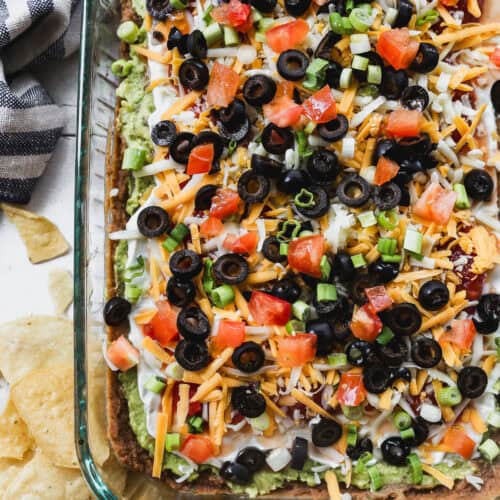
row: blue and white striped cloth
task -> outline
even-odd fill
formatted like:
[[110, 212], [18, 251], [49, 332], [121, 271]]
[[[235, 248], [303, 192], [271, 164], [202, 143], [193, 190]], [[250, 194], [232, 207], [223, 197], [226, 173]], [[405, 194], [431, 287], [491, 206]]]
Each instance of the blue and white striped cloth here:
[[43, 173], [66, 121], [63, 109], [56, 105], [46, 91], [28, 72], [50, 60], [62, 59], [77, 49], [79, 44], [80, 16], [79, 0], [0, 0], [0, 201], [19, 203], [28, 203], [37, 180]]

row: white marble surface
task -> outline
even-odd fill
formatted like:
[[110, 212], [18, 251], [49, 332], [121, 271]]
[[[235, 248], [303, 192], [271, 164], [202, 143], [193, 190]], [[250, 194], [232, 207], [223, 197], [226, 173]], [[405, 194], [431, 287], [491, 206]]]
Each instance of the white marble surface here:
[[48, 292], [48, 272], [55, 267], [73, 272], [73, 217], [76, 111], [78, 71], [78, 53], [65, 61], [48, 65], [36, 75], [55, 101], [66, 109], [68, 117], [63, 136], [59, 139], [56, 149], [44, 175], [37, 186], [31, 200], [26, 209], [45, 216], [57, 225], [71, 247], [70, 253], [46, 263], [34, 265], [30, 263], [23, 244], [14, 226], [7, 221], [4, 215], [0, 212], [0, 323], [32, 314], [54, 314], [54, 307]]

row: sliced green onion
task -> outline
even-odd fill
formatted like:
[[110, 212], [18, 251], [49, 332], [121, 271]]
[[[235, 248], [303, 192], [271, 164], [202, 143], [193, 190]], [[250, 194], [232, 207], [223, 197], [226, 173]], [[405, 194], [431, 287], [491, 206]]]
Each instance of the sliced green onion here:
[[362, 71], [366, 71], [368, 67], [369, 63], [369, 59], [365, 57], [359, 55], [355, 55], [353, 58], [351, 66], [354, 70], [355, 69]]
[[235, 295], [232, 287], [228, 284], [224, 284], [212, 290], [210, 297], [212, 301], [216, 307], [223, 308], [230, 304], [234, 301]]
[[376, 491], [380, 489], [383, 485], [383, 481], [379, 469], [377, 465], [373, 465], [373, 466], [367, 468], [367, 471], [370, 478], [370, 487], [371, 491]]
[[203, 34], [206, 40], [208, 46], [210, 47], [223, 40], [223, 31], [218, 23], [211, 23], [203, 30]]
[[213, 289], [214, 289], [215, 285], [215, 280], [212, 269], [213, 265], [213, 261], [207, 257], [204, 262], [204, 270], [202, 282], [205, 293], [210, 294]]
[[347, 17], [343, 17], [342, 20], [342, 26], [343, 34], [351, 34], [353, 31], [353, 27], [351, 22], [350, 21]]
[[384, 18], [384, 23], [387, 24], [391, 25], [396, 21], [398, 14], [398, 10], [392, 7], [388, 9]]
[[337, 291], [335, 285], [327, 283], [318, 283], [316, 290], [316, 294], [318, 302], [329, 301], [333, 301], [337, 300]]
[[170, 253], [174, 251], [177, 246], [178, 246], [179, 242], [170, 236], [168, 236], [164, 241], [162, 244], [163, 248], [165, 248]]
[[362, 454], [358, 460], [354, 470], [355, 473], [360, 473], [364, 472], [366, 468], [366, 464], [372, 460], [373, 456], [371, 452], [366, 451]]
[[371, 3], [362, 3], [357, 5], [357, 8], [359, 8], [363, 10], [368, 13], [372, 13], [372, 8], [370, 4]]
[[392, 238], [380, 238], [377, 244], [377, 249], [381, 254], [394, 255], [397, 247], [397, 240]]
[[353, 9], [349, 15], [349, 20], [356, 31], [362, 32], [366, 32], [370, 28], [372, 20], [371, 13], [367, 11], [367, 10], [363, 8], [358, 7]]
[[238, 33], [233, 27], [229, 26], [224, 26], [223, 28], [224, 38], [224, 42], [225, 46], [234, 46], [239, 45], [240, 41], [240, 39]]
[[381, 258], [383, 262], [394, 263], [400, 263], [402, 259], [401, 255], [387, 255], [383, 254], [382, 253]]
[[210, 4], [204, 12], [202, 18], [204, 22], [207, 26], [213, 23], [213, 19], [211, 15], [211, 13], [214, 8], [214, 6]]
[[168, 433], [166, 436], [165, 443], [165, 447], [167, 452], [172, 452], [180, 449], [181, 442], [180, 435], [179, 433]]
[[146, 382], [144, 386], [147, 390], [158, 394], [162, 392], [166, 385], [165, 382], [164, 382], [157, 377], [153, 375]]
[[332, 366], [332, 368], [339, 368], [344, 366], [347, 365], [348, 360], [347, 359], [347, 355], [344, 353], [332, 353], [334, 354], [329, 354], [327, 359], [328, 363], [328, 364]]
[[331, 272], [331, 265], [329, 260], [327, 256], [323, 254], [320, 264], [321, 278], [325, 280], [328, 280], [330, 276]]
[[300, 232], [298, 236], [300, 238], [308, 236], [311, 236], [315, 234], [312, 231], [308, 230], [304, 230]]
[[309, 121], [305, 127], [304, 129], [304, 133], [308, 135], [309, 135], [313, 133], [316, 127], [316, 125], [313, 121]]
[[186, 9], [187, 5], [187, 3], [184, 3], [180, 0], [170, 0], [170, 4], [173, 8], [178, 10], [182, 10]]
[[342, 411], [345, 417], [346, 417], [351, 420], [358, 420], [362, 417], [363, 413], [363, 408], [361, 405], [357, 406], [351, 406], [341, 405]]
[[267, 38], [264, 33], [258, 31], [256, 32], [255, 33], [255, 40], [260, 43], [267, 43]]
[[189, 229], [186, 225], [182, 223], [178, 223], [170, 233], [170, 237], [174, 239], [179, 243], [180, 243], [187, 237], [189, 233]]
[[500, 428], [500, 412], [495, 410], [491, 412], [490, 413], [487, 418], [487, 423], [491, 426], [496, 428]]
[[[309, 148], [309, 146], [306, 134], [305, 129], [304, 130], [300, 130], [295, 133], [299, 156], [301, 158], [306, 158], [312, 155], [313, 153], [312, 149]], [[309, 122], [312, 123], [314, 122]]]
[[489, 438], [480, 445], [478, 449], [483, 457], [487, 460], [491, 462], [500, 454], [500, 449], [497, 444], [493, 440]]
[[342, 17], [338, 12], [334, 12], [329, 15], [329, 20], [330, 26], [333, 32], [339, 34], [344, 34], [343, 32]]
[[339, 80], [339, 85], [341, 89], [346, 89], [350, 87], [353, 79], [353, 73], [351, 68], [344, 68], [341, 72]]
[[346, 0], [345, 5], [345, 9], [348, 14], [354, 7], [354, 4], [355, 0]]
[[362, 227], [365, 228], [370, 227], [377, 224], [377, 221], [373, 211], [367, 211], [361, 213], [357, 215], [357, 217]]
[[288, 254], [288, 243], [281, 242], [280, 245], [279, 250], [279, 254], [285, 256], [289, 255]]
[[263, 18], [259, 20], [258, 25], [258, 30], [260, 33], [264, 33], [270, 29], [275, 25], [275, 20], [271, 18]]
[[121, 168], [124, 170], [130, 170], [137, 171], [141, 169], [144, 165], [146, 161], [147, 157], [147, 150], [140, 148], [127, 147], [124, 152], [122, 164]]
[[139, 27], [134, 23], [136, 22], [129, 20], [131, 21], [126, 21], [120, 24], [117, 30], [117, 35], [119, 39], [127, 43], [132, 44], [136, 42], [139, 32]]
[[[350, 50], [353, 55], [363, 54], [370, 51], [371, 47], [369, 38], [367, 34], [355, 34], [350, 36]], [[366, 70], [369, 62], [368, 62], [363, 70]]]
[[410, 453], [407, 458], [410, 468], [412, 475], [412, 484], [420, 484], [423, 479], [423, 473], [422, 464], [417, 454], [415, 453]]
[[237, 141], [233, 140], [230, 140], [228, 144], [228, 154], [230, 155], [237, 149], [238, 145]]
[[358, 254], [351, 256], [351, 260], [355, 268], [359, 268], [363, 267], [367, 264], [365, 259], [363, 255], [361, 254]]
[[347, 429], [347, 445], [350, 446], [356, 446], [357, 440], [357, 429], [356, 425], [352, 424], [348, 424]]
[[437, 395], [438, 402], [442, 405], [447, 406], [454, 406], [460, 404], [462, 400], [462, 395], [457, 387], [445, 387], [440, 390]]
[[327, 60], [320, 58], [314, 58], [308, 66], [306, 70], [305, 79], [302, 84], [306, 88], [309, 90], [316, 90], [320, 88], [324, 85], [326, 76], [326, 70], [328, 66], [329, 62]]
[[379, 85], [382, 81], [382, 69], [380, 66], [376, 65], [368, 65], [367, 76], [367, 80], [369, 83]]
[[124, 295], [127, 300], [132, 303], [135, 303], [141, 296], [143, 292], [143, 290], [139, 287], [135, 285], [129, 284], [131, 283], [126, 283], [125, 286]]
[[411, 427], [410, 427], [400, 431], [400, 436], [404, 439], [413, 439], [415, 436], [415, 432], [413, 428]]
[[182, 380], [184, 373], [184, 369], [175, 361], [174, 361], [167, 365], [165, 369], [165, 374], [168, 378], [179, 381]]
[[259, 22], [263, 17], [261, 13], [256, 8], [252, 6], [251, 9], [251, 15], [252, 23], [254, 24]]
[[453, 186], [453, 190], [458, 194], [457, 199], [455, 205], [457, 208], [462, 209], [466, 209], [471, 207], [471, 204], [468, 198], [468, 196], [464, 185], [462, 184], [454, 184]]
[[306, 321], [309, 319], [311, 312], [311, 308], [306, 302], [299, 300], [292, 304], [292, 312], [293, 316], [302, 321]]
[[291, 334], [297, 332], [304, 332], [306, 327], [305, 322], [293, 319], [287, 322], [285, 326], [287, 333]]
[[270, 424], [270, 420], [269, 415], [265, 412], [263, 413], [257, 417], [253, 418], [249, 418], [247, 419], [250, 424], [252, 428], [263, 432], [269, 428]]
[[367, 97], [367, 96], [375, 98], [376, 97], [380, 94], [380, 91], [378, 86], [373, 84], [363, 84], [359, 89], [357, 95], [361, 96], [362, 97]]
[[378, 344], [385, 345], [389, 343], [394, 337], [395, 336], [391, 329], [389, 327], [385, 326], [384, 326], [381, 333], [377, 336], [376, 341]]
[[277, 239], [283, 242], [286, 242], [297, 237], [300, 231], [301, 227], [301, 223], [297, 221], [293, 220], [288, 220], [283, 223], [281, 228], [276, 235]]
[[189, 430], [190, 433], [195, 434], [199, 434], [203, 432], [204, 420], [199, 416], [192, 416], [188, 418], [187, 422]]
[[404, 240], [403, 247], [404, 249], [417, 254], [422, 254], [422, 247], [423, 235], [419, 232], [411, 229], [407, 229]]
[[397, 429], [401, 431], [410, 427], [411, 427], [412, 421], [412, 420], [409, 414], [404, 411], [399, 411], [394, 415], [393, 420], [395, 425]]
[[383, 228], [387, 230], [392, 230], [396, 228], [399, 222], [399, 217], [398, 213], [394, 210], [390, 210], [388, 211], [383, 211], [378, 213], [377, 218], [378, 224]]
[[303, 208], [309, 208], [314, 206], [315, 205], [314, 194], [304, 188], [302, 188], [298, 194], [294, 197], [294, 202], [296, 206]]
[[439, 18], [439, 12], [436, 10], [432, 9], [417, 17], [416, 22], [416, 26], [421, 26], [427, 23], [429, 23], [434, 24]]
[[133, 62], [122, 59], [120, 59], [113, 62], [111, 66], [111, 70], [113, 74], [119, 77], [125, 77], [129, 75], [132, 70], [134, 66]]

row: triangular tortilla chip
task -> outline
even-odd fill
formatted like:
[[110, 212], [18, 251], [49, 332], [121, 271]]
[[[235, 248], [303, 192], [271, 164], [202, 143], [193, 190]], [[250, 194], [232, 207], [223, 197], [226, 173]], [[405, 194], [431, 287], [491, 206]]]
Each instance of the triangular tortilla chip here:
[[55, 313], [59, 315], [64, 313], [73, 300], [73, 280], [69, 272], [63, 269], [54, 269], [49, 272], [49, 290], [55, 309]]
[[32, 446], [33, 442], [26, 425], [19, 414], [13, 402], [9, 400], [4, 411], [0, 416], [0, 458], [11, 458], [21, 460], [25, 454]]
[[10, 221], [15, 224], [18, 231], [26, 247], [30, 261], [34, 264], [49, 260], [64, 254], [69, 250], [69, 246], [58, 228], [50, 221], [46, 218], [9, 204], [2, 203], [0, 206], [4, 211]]

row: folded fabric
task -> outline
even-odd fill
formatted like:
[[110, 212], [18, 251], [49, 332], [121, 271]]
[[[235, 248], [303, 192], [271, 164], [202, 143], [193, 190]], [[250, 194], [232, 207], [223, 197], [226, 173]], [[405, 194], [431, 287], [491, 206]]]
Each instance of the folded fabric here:
[[37, 180], [43, 173], [65, 124], [65, 114], [63, 109], [55, 105], [45, 89], [27, 72], [49, 61], [62, 59], [75, 51], [79, 46], [80, 14], [79, 0], [0, 0], [0, 201], [19, 203], [28, 203]]

